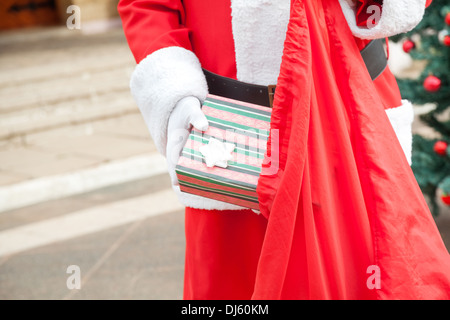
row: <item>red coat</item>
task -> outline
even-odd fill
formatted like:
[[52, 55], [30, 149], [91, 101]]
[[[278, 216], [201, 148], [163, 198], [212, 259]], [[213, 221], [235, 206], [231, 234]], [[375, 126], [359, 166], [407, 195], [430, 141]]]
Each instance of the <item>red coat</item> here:
[[[203, 81], [200, 66], [221, 75], [247, 82], [267, 85], [276, 83], [279, 71], [286, 29], [289, 17], [290, 0], [267, 1], [257, 0], [221, 0], [212, 2], [205, 0], [166, 0], [162, 1], [140, 0], [121, 0], [118, 8], [123, 21], [123, 26], [129, 45], [138, 65], [131, 81], [132, 92], [143, 115], [158, 150], [165, 155], [166, 126], [169, 115], [176, 102], [184, 96], [191, 95], [204, 99], [207, 89]], [[411, 156], [411, 124], [413, 120], [412, 105], [406, 101], [402, 101], [396, 81], [390, 70], [387, 68], [374, 82], [375, 86], [409, 161]], [[209, 209], [237, 209], [237, 207], [209, 200], [178, 193], [181, 200], [186, 206]], [[368, 41], [355, 37], [355, 41], [360, 49], [364, 48]], [[414, 10], [414, 2], [420, 3], [425, 0], [409, 1], [410, 10]], [[408, 26], [418, 22], [408, 17]], [[395, 15], [387, 11], [382, 14], [390, 18]], [[375, 0], [365, 0], [366, 6]], [[404, 32], [405, 30], [390, 30], [390, 32]], [[358, 33], [357, 27], [350, 25]], [[379, 30], [375, 30], [377, 35], [381, 34]], [[341, 0], [343, 7], [346, 0]], [[194, 51], [195, 57], [189, 54]]]
[[[228, 209], [228, 205], [199, 198], [180, 198], [187, 205], [186, 222], [185, 298], [196, 299], [420, 299], [449, 298], [450, 280], [448, 275], [449, 257], [407, 161], [410, 152], [412, 112], [412, 104], [401, 100], [394, 78], [388, 69], [372, 83], [359, 53], [366, 41], [351, 35], [370, 39], [407, 31], [420, 21], [426, 0], [384, 0], [381, 18], [372, 30], [357, 25], [354, 9], [344, 0], [288, 0], [223, 0], [214, 2], [203, 0], [121, 0], [119, 7], [128, 41], [138, 63], [131, 82], [131, 89], [158, 148], [164, 154], [167, 120], [173, 107], [180, 98], [189, 95], [204, 99], [208, 91], [200, 67], [242, 81], [268, 85], [277, 82], [271, 127], [280, 131], [280, 162], [277, 174], [261, 175], [258, 191], [262, 216], [245, 210], [237, 212], [199, 209]], [[368, 5], [373, 0], [361, 1]]]
[[[203, 68], [224, 76], [236, 79], [237, 75], [235, 41], [239, 42], [239, 34], [235, 40], [233, 36], [244, 30], [235, 30], [236, 34], [233, 34], [231, 0], [210, 1], [204, 0], [187, 0], [182, 2], [178, 0], [152, 1], [145, 1], [121, 0], [119, 6], [119, 11], [122, 17], [124, 29], [129, 45], [137, 63], [155, 51], [167, 47], [178, 46], [193, 51], [198, 58]], [[401, 98], [394, 78], [388, 67], [384, 74], [375, 81], [386, 108], [393, 108], [401, 105]], [[275, 51], [270, 50], [277, 32], [268, 35], [266, 30], [257, 30], [250, 30], [245, 36], [255, 37], [251, 32], [257, 33], [265, 44], [253, 48], [258, 52], [248, 52], [249, 55], [261, 55], [261, 50], [267, 50], [271, 53], [278, 54], [277, 60], [278, 64], [274, 66], [268, 66], [277, 70], [281, 56], [281, 50]], [[273, 16], [275, 24], [265, 20], [263, 24], [270, 25], [269, 31], [277, 28], [280, 16]], [[289, 8], [289, 1], [277, 1], [285, 4], [280, 6], [275, 0], [271, 5], [277, 7], [279, 11]], [[359, 48], [363, 49], [369, 41], [355, 38]], [[279, 24], [285, 25], [279, 29], [284, 30], [287, 23], [288, 10]], [[277, 43], [282, 44], [284, 39], [279, 39]], [[250, 41], [246, 37], [245, 42]]]

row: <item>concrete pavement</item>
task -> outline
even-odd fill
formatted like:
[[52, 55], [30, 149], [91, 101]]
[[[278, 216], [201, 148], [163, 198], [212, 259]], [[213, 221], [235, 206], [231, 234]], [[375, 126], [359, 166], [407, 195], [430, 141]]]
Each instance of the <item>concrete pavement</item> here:
[[[156, 151], [140, 114], [130, 94], [128, 83], [135, 64], [121, 29], [115, 28], [103, 33], [85, 35], [80, 31], [58, 27], [54, 28], [20, 30], [0, 34], [0, 287], [0, 299], [181, 299], [184, 255], [183, 209], [171, 189], [164, 159]], [[70, 266], [79, 266], [81, 289], [68, 289], [67, 282], [70, 276]]]
[[[170, 179], [163, 174], [147, 179], [139, 180], [98, 190], [84, 194], [46, 202], [29, 207], [2, 213], [0, 219], [0, 299], [182, 299], [184, 260], [184, 221], [183, 210], [169, 189]], [[72, 289], [66, 285], [71, 273], [66, 273], [70, 266], [78, 266], [80, 271], [80, 289]]]
[[[77, 30], [69, 30], [64, 27], [23, 30], [1, 33], [0, 41], [0, 211], [8, 210], [58, 197], [84, 192], [112, 184], [142, 178], [155, 161], [163, 163], [162, 159], [155, 159], [155, 149], [149, 136], [148, 131], [129, 91], [130, 76], [135, 64], [121, 29], [117, 28], [104, 33], [87, 35]], [[86, 170], [84, 176], [74, 177], [70, 173]], [[51, 190], [47, 185], [57, 185], [61, 186]]]

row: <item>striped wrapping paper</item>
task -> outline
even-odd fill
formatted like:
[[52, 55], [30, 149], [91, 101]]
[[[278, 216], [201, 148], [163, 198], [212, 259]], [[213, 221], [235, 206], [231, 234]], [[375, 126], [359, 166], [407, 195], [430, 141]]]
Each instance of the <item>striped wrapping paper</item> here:
[[[266, 107], [212, 95], [208, 95], [202, 107], [203, 111], [209, 122], [209, 128], [204, 133], [193, 128], [184, 147], [178, 163], [176, 169], [181, 191], [253, 209], [259, 210], [256, 188], [264, 158], [270, 127], [271, 109]], [[236, 145], [226, 168], [216, 166], [207, 168], [204, 157], [199, 148], [208, 144], [211, 138]]]

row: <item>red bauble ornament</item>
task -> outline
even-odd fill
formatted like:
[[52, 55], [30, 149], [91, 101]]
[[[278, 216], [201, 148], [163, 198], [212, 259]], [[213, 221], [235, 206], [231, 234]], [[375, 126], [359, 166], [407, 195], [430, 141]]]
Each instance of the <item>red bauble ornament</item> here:
[[415, 48], [415, 43], [412, 41], [408, 39], [409, 40], [404, 41], [403, 46], [403, 48], [404, 52], [408, 53], [413, 49]]
[[426, 0], [426, 7], [428, 7], [432, 2], [432, 0]]
[[446, 155], [446, 152], [448, 145], [445, 141], [438, 141], [434, 144], [434, 148], [433, 148], [436, 153], [443, 156]]
[[450, 12], [446, 14], [445, 21], [447, 25], [450, 25]]
[[430, 74], [425, 80], [423, 85], [426, 91], [427, 90], [429, 92], [438, 92], [441, 87], [441, 81], [438, 77], [431, 75]]
[[444, 37], [443, 44], [446, 46], [450, 46], [450, 36], [448, 35]]
[[441, 197], [442, 202], [447, 205], [450, 205], [450, 195], [445, 194], [444, 193]]

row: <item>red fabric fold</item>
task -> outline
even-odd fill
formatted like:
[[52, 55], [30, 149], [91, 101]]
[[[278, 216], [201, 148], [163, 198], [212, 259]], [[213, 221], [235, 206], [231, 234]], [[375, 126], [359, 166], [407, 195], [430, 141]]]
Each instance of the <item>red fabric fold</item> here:
[[[269, 154], [257, 187], [262, 214], [269, 220], [259, 261], [253, 299], [450, 299], [449, 256], [422, 194], [386, 114], [337, 1], [309, 0], [294, 0], [291, 6], [291, 14], [272, 116], [272, 136], [275, 131], [279, 138], [278, 173], [268, 172], [275, 155]], [[370, 284], [373, 279], [381, 288], [373, 288]]]

